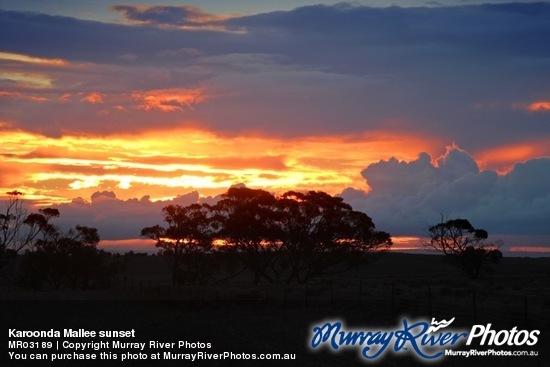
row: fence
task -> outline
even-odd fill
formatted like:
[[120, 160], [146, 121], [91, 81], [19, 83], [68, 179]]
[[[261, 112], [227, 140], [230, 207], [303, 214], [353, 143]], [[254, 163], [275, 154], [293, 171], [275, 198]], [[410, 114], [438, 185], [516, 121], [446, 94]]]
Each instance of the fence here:
[[452, 280], [437, 280], [418, 277], [405, 280], [386, 278], [335, 279], [329, 278], [305, 284], [294, 284], [290, 285], [276, 284], [234, 283], [211, 285], [190, 285], [172, 286], [165, 283], [131, 279], [126, 279], [121, 286], [129, 297], [141, 299], [152, 299], [175, 300], [192, 305], [207, 306], [222, 304], [291, 308], [369, 308], [392, 314], [435, 317], [439, 319], [455, 317], [474, 323], [493, 323], [550, 329], [550, 298], [533, 293], [497, 291], [486, 287], [475, 287], [469, 284], [455, 285]]

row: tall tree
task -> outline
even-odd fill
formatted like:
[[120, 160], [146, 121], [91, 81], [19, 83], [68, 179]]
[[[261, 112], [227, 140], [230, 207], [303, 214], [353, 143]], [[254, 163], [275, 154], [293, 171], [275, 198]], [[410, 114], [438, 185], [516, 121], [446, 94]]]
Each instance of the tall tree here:
[[386, 232], [376, 231], [374, 224], [369, 216], [364, 213], [355, 211], [339, 197], [334, 197], [323, 192], [312, 191], [305, 193], [291, 191], [284, 194], [279, 201], [280, 223], [283, 235], [282, 241], [290, 271], [287, 282], [295, 280], [299, 282], [305, 282], [313, 277], [332, 272], [344, 271], [358, 264], [361, 260], [365, 259], [367, 254], [375, 252], [379, 253], [389, 249], [392, 243], [390, 235]]
[[300, 193], [291, 191], [279, 197], [263, 190], [233, 187], [229, 190], [215, 206], [210, 206], [194, 204], [186, 207], [172, 206], [164, 207], [163, 212], [168, 228], [157, 226], [144, 228], [141, 234], [155, 240], [157, 245], [173, 258], [173, 279], [175, 283], [182, 264], [190, 258], [189, 254], [194, 251], [204, 254], [211, 253], [225, 253], [225, 260], [238, 259], [242, 267], [228, 276], [235, 276], [247, 270], [253, 273], [255, 281], [265, 280], [269, 282], [276, 282], [285, 277], [287, 282], [304, 282], [319, 275], [346, 270], [365, 260], [368, 254], [384, 252], [392, 245], [389, 233], [374, 230], [375, 226], [368, 215], [355, 211], [340, 198], [321, 192]]
[[430, 240], [424, 244], [430, 248], [445, 255], [450, 262], [467, 274], [467, 276], [473, 279], [480, 277], [484, 269], [491, 263], [496, 263], [502, 258], [502, 254], [498, 246], [487, 241], [488, 237], [488, 232], [483, 229], [477, 229], [466, 219], [453, 219], [449, 220], [444, 220], [428, 229]]
[[25, 253], [21, 262], [21, 279], [24, 285], [28, 285], [40, 289], [45, 282], [51, 289], [71, 288], [88, 289], [92, 284], [93, 277], [96, 284], [107, 268], [103, 262], [103, 253], [96, 248], [100, 239], [97, 229], [79, 225], [65, 233], [53, 225], [46, 234], [35, 242], [32, 251]]
[[256, 190], [243, 187], [241, 188], [231, 188], [213, 208], [216, 213], [217, 226], [219, 230], [217, 235], [225, 244], [223, 248], [239, 258], [244, 268], [250, 269], [254, 273], [255, 281], [259, 282], [262, 278], [270, 282], [276, 281], [279, 275], [276, 264], [280, 245], [278, 241], [279, 231], [276, 225], [276, 198], [265, 190]]
[[212, 250], [212, 236], [213, 232], [211, 207], [207, 205], [192, 204], [184, 207], [177, 205], [170, 205], [162, 209], [164, 221], [169, 225], [165, 228], [158, 225], [141, 229], [141, 235], [152, 239], [156, 241], [155, 245], [162, 250], [164, 254], [171, 259], [172, 279], [173, 284], [188, 281], [192, 282], [197, 281], [202, 282], [206, 281], [210, 274], [210, 270], [207, 264], [208, 260], [205, 255]]
[[18, 191], [12, 191], [7, 193], [7, 200], [4, 202], [5, 208], [2, 214], [0, 214], [0, 268], [14, 255], [22, 252], [23, 250], [32, 248], [36, 240], [52, 231], [54, 227], [50, 224], [50, 220], [59, 216], [59, 212], [57, 209], [49, 208], [40, 209], [37, 213], [28, 214], [28, 211], [24, 204], [22, 199], [23, 193]]

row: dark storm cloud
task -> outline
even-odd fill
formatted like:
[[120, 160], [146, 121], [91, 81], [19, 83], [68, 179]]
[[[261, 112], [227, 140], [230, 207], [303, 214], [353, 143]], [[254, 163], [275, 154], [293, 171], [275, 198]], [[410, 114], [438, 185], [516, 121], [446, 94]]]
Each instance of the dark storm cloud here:
[[[149, 56], [166, 49], [197, 48], [212, 54], [247, 53], [265, 53], [288, 56], [290, 62], [306, 62], [328, 67], [341, 67], [346, 72], [358, 72], [375, 67], [386, 69], [387, 58], [399, 54], [413, 56], [406, 60], [394, 60], [390, 68], [400, 64], [405, 68], [436, 62], [438, 58], [462, 55], [463, 59], [475, 52], [493, 60], [505, 55], [540, 57], [550, 57], [550, 47], [546, 41], [550, 31], [550, 3], [534, 3], [530, 4], [507, 4], [436, 8], [378, 8], [360, 7], [343, 4], [332, 6], [319, 5], [300, 8], [285, 12], [276, 12], [229, 19], [224, 25], [246, 28], [247, 34], [228, 34], [221, 32], [207, 32], [164, 30], [151, 27], [136, 27], [95, 22], [32, 13], [0, 12], [1, 28], [4, 48], [43, 56], [52, 55], [70, 58], [79, 56], [88, 60], [99, 60], [103, 57], [114, 62], [111, 54], [115, 49], [117, 55], [146, 50]], [[115, 6], [117, 10], [125, 12], [127, 18], [148, 21], [155, 24], [180, 24], [206, 13], [195, 7], [147, 7], [142, 9], [130, 6]], [[471, 63], [479, 63], [478, 59], [472, 59]], [[384, 48], [374, 50], [375, 45]]]
[[490, 170], [481, 171], [471, 156], [460, 148], [453, 147], [433, 164], [430, 155], [421, 152], [417, 160], [406, 163], [392, 159], [369, 165], [362, 173], [372, 190], [368, 194], [354, 189], [345, 190], [341, 195], [356, 209], [363, 210], [373, 217], [379, 227], [398, 235], [424, 235], [429, 225], [437, 223], [441, 216], [468, 218], [477, 225], [497, 234], [540, 235], [550, 238], [550, 185], [550, 158], [533, 159], [522, 163], [517, 163], [510, 172], [501, 176]]
[[[33, 13], [0, 12], [0, 30], [4, 51], [79, 61], [110, 64], [112, 68], [123, 66], [124, 72], [110, 72], [107, 67], [93, 84], [84, 84], [89, 91], [108, 92], [109, 88], [147, 89], [190, 88], [205, 84], [213, 96], [195, 111], [158, 118], [158, 113], [132, 117], [134, 129], [147, 128], [153, 123], [172, 126], [198, 120], [206, 128], [233, 132], [259, 130], [285, 135], [320, 133], [352, 133], [380, 129], [390, 129], [435, 135], [446, 141], [455, 141], [472, 152], [496, 143], [503, 145], [549, 133], [548, 114], [526, 113], [511, 106], [550, 99], [548, 92], [550, 60], [550, 3], [522, 3], [430, 8], [373, 8], [343, 4], [332, 6], [320, 5], [229, 19], [222, 22], [227, 29], [246, 31], [242, 33], [205, 30], [165, 29], [154, 25], [180, 25], [201, 14], [201, 10], [182, 7], [142, 8], [117, 8], [131, 18], [150, 22], [143, 26], [100, 23]], [[16, 116], [28, 128], [36, 124], [36, 116], [20, 116], [18, 110], [5, 112], [11, 121]], [[56, 119], [67, 127], [85, 117], [76, 110]], [[115, 124], [102, 114], [92, 126], [127, 129], [127, 123]], [[37, 116], [54, 116], [55, 108], [44, 104], [34, 111]]]
[[[404, 47], [445, 45], [485, 53], [489, 50], [501, 54], [511, 55], [526, 54], [544, 56], [550, 56], [550, 47], [544, 41], [550, 29], [548, 22], [550, 18], [550, 3], [534, 3], [532, 4], [488, 4], [476, 6], [433, 8], [403, 8], [397, 7], [381, 8], [359, 7], [343, 4], [333, 6], [319, 5], [300, 8], [290, 12], [275, 12], [228, 20], [228, 24], [261, 30], [266, 34], [287, 31], [293, 33], [300, 40], [307, 39], [319, 42], [340, 42], [339, 49], [355, 46], [361, 46], [363, 52], [369, 52], [368, 45], [379, 45]], [[440, 50], [435, 54], [447, 51]]]
[[3, 36], [2, 45], [4, 51], [16, 52], [43, 57], [53, 57], [67, 59], [73, 61], [85, 61], [101, 63], [115, 63], [126, 64], [128, 60], [121, 59], [121, 55], [136, 55], [143, 63], [147, 60], [151, 61], [156, 53], [170, 48], [179, 49], [186, 47], [196, 48], [205, 42], [223, 42], [224, 35], [210, 32], [192, 33], [194, 37], [185, 37], [186, 31], [170, 31], [148, 26], [139, 27], [82, 20], [67, 17], [53, 16], [36, 13], [27, 13], [0, 11], [0, 32]]

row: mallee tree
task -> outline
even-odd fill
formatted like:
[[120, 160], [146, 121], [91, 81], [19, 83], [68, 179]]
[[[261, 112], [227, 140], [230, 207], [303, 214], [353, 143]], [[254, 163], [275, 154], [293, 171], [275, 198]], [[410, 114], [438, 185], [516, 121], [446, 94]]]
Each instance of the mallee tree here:
[[470, 278], [474, 279], [479, 278], [490, 263], [496, 263], [502, 258], [502, 254], [498, 246], [487, 241], [488, 237], [488, 232], [483, 229], [474, 228], [472, 224], [466, 219], [451, 219], [439, 223], [429, 228], [428, 231], [430, 239], [425, 244], [425, 246], [445, 255], [449, 261], [460, 269]]
[[178, 274], [186, 274], [185, 268], [193, 263], [193, 255], [201, 252], [211, 258], [223, 253], [222, 259], [235, 258], [240, 262], [240, 269], [236, 269], [234, 276], [247, 270], [253, 273], [256, 282], [263, 280], [273, 283], [281, 281], [302, 283], [316, 276], [347, 270], [365, 261], [368, 254], [385, 252], [392, 244], [389, 233], [376, 231], [372, 219], [364, 213], [355, 211], [339, 197], [334, 197], [323, 192], [312, 191], [305, 193], [290, 191], [280, 196], [276, 196], [263, 190], [236, 187], [229, 190], [216, 205], [211, 206], [194, 204], [186, 207], [168, 206], [162, 210], [168, 227], [164, 228], [158, 225], [144, 228], [140, 234], [156, 240], [156, 246], [172, 257], [173, 282], [177, 282]]

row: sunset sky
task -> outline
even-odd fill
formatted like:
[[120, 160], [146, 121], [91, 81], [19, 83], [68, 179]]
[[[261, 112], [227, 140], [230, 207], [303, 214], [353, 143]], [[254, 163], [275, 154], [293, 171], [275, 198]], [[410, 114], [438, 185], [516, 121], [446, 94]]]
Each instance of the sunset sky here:
[[443, 216], [464, 217], [504, 243], [505, 251], [550, 252], [550, 17], [550, 3], [451, 0], [429, 1], [321, 1], [268, 0], [138, 1], [1, 0], [0, 10], [0, 192], [19, 190], [36, 206], [52, 205], [60, 209], [62, 226], [80, 224], [98, 227], [105, 246], [134, 245], [142, 227], [161, 223], [160, 208], [171, 203], [213, 202], [232, 185], [240, 183], [278, 193], [288, 190], [321, 190], [341, 196], [355, 208], [370, 214], [378, 228], [397, 236], [398, 247], [406, 248]]

